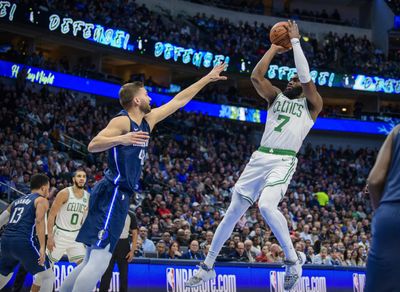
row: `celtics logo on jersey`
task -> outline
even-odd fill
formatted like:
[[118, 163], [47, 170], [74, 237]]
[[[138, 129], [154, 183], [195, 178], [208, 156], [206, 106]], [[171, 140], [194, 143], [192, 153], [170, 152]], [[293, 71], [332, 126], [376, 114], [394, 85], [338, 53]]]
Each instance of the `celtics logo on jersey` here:
[[295, 100], [288, 100], [286, 99], [282, 101], [281, 100], [277, 100], [273, 107], [273, 112], [276, 113], [282, 113], [296, 116], [297, 117], [301, 117], [304, 108], [304, 104]]

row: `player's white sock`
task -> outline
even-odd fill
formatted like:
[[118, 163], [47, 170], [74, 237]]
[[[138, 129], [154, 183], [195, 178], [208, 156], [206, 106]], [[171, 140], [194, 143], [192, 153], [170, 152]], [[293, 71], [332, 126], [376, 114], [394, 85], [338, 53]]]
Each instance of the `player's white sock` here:
[[275, 236], [278, 240], [285, 254], [287, 260], [292, 261], [296, 261], [298, 258], [292, 242], [290, 236], [286, 219], [277, 207], [282, 197], [282, 186], [280, 185], [270, 187], [266, 187], [263, 191], [261, 195], [258, 203], [260, 211], [263, 217], [267, 223], [270, 227]]
[[13, 274], [13, 273], [8, 274], [10, 275], [5, 276], [1, 274], [0, 275], [0, 290], [9, 282]]
[[87, 247], [86, 250], [86, 254], [84, 259], [81, 264], [78, 265], [72, 272], [68, 274], [67, 278], [65, 278], [59, 290], [61, 292], [70, 292], [72, 291], [77, 278], [82, 270], [88, 262], [91, 251], [91, 247]]
[[39, 292], [50, 292], [54, 289], [53, 288], [55, 277], [53, 271], [50, 267], [49, 269], [48, 269], [37, 274], [36, 273], [36, 277], [40, 278], [40, 283], [41, 283]]
[[204, 262], [207, 266], [211, 268], [214, 264], [217, 257], [223, 245], [232, 233], [233, 230], [236, 224], [242, 216], [247, 210], [250, 206], [249, 202], [241, 197], [235, 190], [232, 196], [231, 203], [226, 213], [218, 227], [213, 238], [208, 254]]
[[92, 291], [95, 286], [102, 276], [106, 270], [109, 264], [112, 255], [109, 250], [109, 245], [102, 249], [92, 249], [88, 260], [86, 264], [81, 271], [76, 279], [75, 286], [74, 284], [72, 292], [88, 292]]

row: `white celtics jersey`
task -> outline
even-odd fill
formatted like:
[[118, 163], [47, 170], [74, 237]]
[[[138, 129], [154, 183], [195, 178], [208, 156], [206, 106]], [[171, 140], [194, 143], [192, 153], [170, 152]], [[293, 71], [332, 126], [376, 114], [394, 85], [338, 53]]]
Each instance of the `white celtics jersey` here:
[[72, 231], [78, 231], [81, 227], [85, 211], [87, 210], [89, 201], [89, 193], [85, 191], [82, 198], [77, 198], [73, 192], [73, 187], [68, 187], [68, 191], [69, 195], [67, 202], [63, 204], [56, 218], [56, 224], [57, 228], [61, 230]]
[[279, 93], [273, 103], [268, 110], [267, 120], [260, 146], [278, 149], [290, 150], [298, 152], [302, 144], [304, 139], [314, 124], [308, 109], [306, 98], [292, 99], [287, 98], [283, 93]]

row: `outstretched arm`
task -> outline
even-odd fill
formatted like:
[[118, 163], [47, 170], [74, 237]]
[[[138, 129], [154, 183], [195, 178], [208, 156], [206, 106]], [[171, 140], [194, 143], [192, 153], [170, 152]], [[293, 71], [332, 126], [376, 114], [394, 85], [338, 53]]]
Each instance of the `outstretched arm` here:
[[198, 81], [193, 84], [179, 93], [170, 101], [164, 105], [154, 109], [144, 117], [149, 124], [152, 130], [156, 124], [172, 114], [184, 106], [203, 88], [209, 83], [221, 80], [225, 80], [228, 78], [225, 76], [220, 76], [221, 72], [225, 69], [225, 62], [213, 68], [210, 73], [203, 77]]
[[374, 209], [378, 208], [380, 200], [381, 200], [388, 172], [390, 168], [392, 154], [392, 150], [393, 140], [396, 135], [399, 135], [400, 126], [396, 126], [391, 132], [386, 139], [378, 154], [375, 164], [370, 173], [368, 177], [368, 190], [370, 194], [371, 202]]
[[272, 44], [270, 48], [264, 55], [254, 68], [251, 75], [251, 81], [256, 90], [259, 95], [263, 98], [271, 105], [277, 96], [281, 91], [280, 89], [272, 85], [270, 81], [264, 77], [274, 56], [278, 53], [284, 52], [285, 48]]
[[311, 77], [308, 63], [302, 50], [300, 43], [300, 36], [298, 27], [295, 21], [289, 21], [288, 31], [292, 46], [293, 50], [294, 58], [298, 76], [302, 86], [305, 97], [306, 96], [309, 107], [310, 113], [314, 121], [317, 119], [319, 113], [321, 112], [323, 104], [322, 98], [318, 92], [314, 83], [311, 79]]
[[141, 145], [145, 143], [149, 138], [148, 133], [140, 131], [136, 132], [130, 132], [130, 125], [129, 118], [125, 116], [120, 116], [115, 118], [110, 121], [106, 128], [99, 132], [91, 141], [88, 146], [88, 151], [93, 153], [97, 152], [101, 152], [109, 149], [115, 146], [120, 145], [132, 145], [136, 144]]

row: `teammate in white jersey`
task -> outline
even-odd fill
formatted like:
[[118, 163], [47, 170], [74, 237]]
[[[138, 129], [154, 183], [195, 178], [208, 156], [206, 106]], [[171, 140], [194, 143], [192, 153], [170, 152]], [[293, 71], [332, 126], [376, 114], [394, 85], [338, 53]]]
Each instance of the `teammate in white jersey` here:
[[47, 226], [48, 230], [48, 238], [47, 245], [49, 258], [53, 262], [58, 262], [65, 253], [66, 253], [70, 262], [80, 263], [85, 256], [86, 250], [83, 244], [75, 241], [77, 235], [80, 229], [87, 211], [89, 202], [89, 193], [84, 190], [84, 188], [86, 181], [86, 174], [84, 170], [79, 170], [74, 173], [73, 179], [73, 186], [65, 188], [58, 193], [53, 203], [49, 213]]
[[286, 219], [277, 207], [286, 191], [297, 164], [296, 154], [299, 150], [305, 137], [313, 125], [322, 108], [323, 103], [314, 83], [312, 82], [307, 61], [300, 45], [298, 28], [295, 22], [289, 21], [289, 35], [291, 40], [297, 72], [292, 78], [283, 92], [264, 77], [274, 56], [285, 51], [283, 47], [272, 45], [253, 70], [251, 80], [259, 95], [268, 102], [268, 115], [264, 133], [258, 151], [254, 152], [249, 162], [235, 185], [231, 203], [222, 221], [216, 231], [207, 257], [195, 275], [187, 281], [186, 286], [191, 287], [199, 286], [206, 281], [215, 278], [214, 262], [224, 243], [229, 237], [238, 221], [251, 205], [258, 200], [260, 212], [278, 240], [286, 256], [286, 266], [284, 286], [285, 290], [289, 290], [293, 288], [301, 277], [305, 257], [304, 253], [296, 253], [290, 237]]

